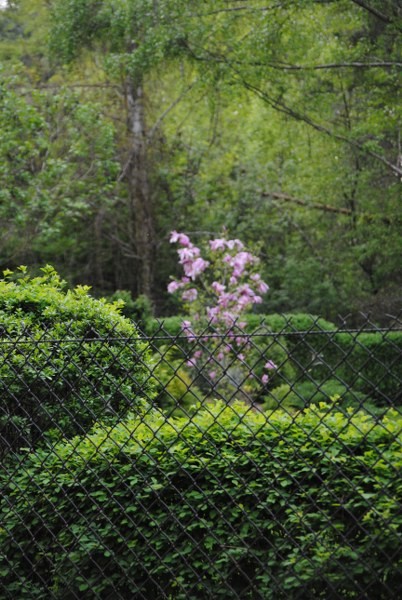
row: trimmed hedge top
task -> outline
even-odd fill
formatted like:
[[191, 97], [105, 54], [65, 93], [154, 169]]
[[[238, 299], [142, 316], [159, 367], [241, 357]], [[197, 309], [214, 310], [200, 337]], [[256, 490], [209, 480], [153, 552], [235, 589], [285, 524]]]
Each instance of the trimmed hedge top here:
[[5, 279], [0, 280], [0, 430], [3, 446], [0, 453], [26, 446], [34, 446], [42, 440], [44, 434], [71, 435], [84, 432], [98, 419], [114, 420], [141, 403], [139, 397], [152, 397], [153, 385], [149, 366], [151, 362], [148, 344], [141, 340], [134, 324], [120, 314], [121, 302], [112, 304], [92, 298], [87, 286], [79, 286], [72, 290], [64, 290], [65, 285], [53, 268], [48, 266], [42, 269], [43, 276], [31, 278], [23, 266], [17, 279], [11, 271], [5, 271]]
[[402, 560], [401, 470], [402, 462], [402, 416], [391, 409], [379, 423], [364, 413], [341, 414], [334, 406], [322, 404], [293, 417], [279, 410], [267, 416], [240, 405], [229, 406], [216, 402], [200, 410], [192, 419], [167, 419], [156, 412], [143, 417], [133, 416], [113, 427], [96, 426], [88, 436], [57, 444], [53, 453], [42, 449], [25, 457], [24, 466], [5, 487], [0, 516], [5, 528], [0, 533], [0, 565], [4, 589], [23, 599], [45, 598], [51, 592], [54, 598], [84, 597], [89, 598], [169, 598], [176, 600], [237, 597], [247, 599], [372, 598], [376, 600], [395, 598], [400, 589]]
[[12, 333], [19, 333], [27, 329], [33, 334], [37, 331], [52, 328], [55, 334], [72, 333], [82, 334], [95, 330], [98, 335], [114, 333], [119, 334], [132, 335], [137, 332], [133, 322], [119, 314], [124, 304], [123, 300], [109, 303], [105, 300], [97, 300], [89, 295], [90, 288], [86, 286], [78, 286], [72, 290], [64, 290], [66, 284], [52, 267], [48, 265], [41, 269], [44, 275], [31, 278], [25, 267], [19, 267], [19, 276], [15, 279], [15, 273], [8, 270], [4, 271], [5, 278], [0, 281], [0, 325], [3, 332]]

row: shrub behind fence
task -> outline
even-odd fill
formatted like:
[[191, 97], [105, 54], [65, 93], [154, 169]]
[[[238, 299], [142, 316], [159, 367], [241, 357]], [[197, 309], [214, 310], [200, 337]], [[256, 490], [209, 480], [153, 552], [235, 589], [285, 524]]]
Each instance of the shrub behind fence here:
[[395, 599], [402, 587], [402, 449], [401, 368], [402, 328], [397, 318], [388, 329], [379, 329], [369, 322], [358, 329], [332, 329], [322, 320], [310, 319], [307, 329], [298, 330], [298, 318], [278, 316], [222, 337], [208, 327], [198, 338], [169, 330], [169, 323], [159, 323], [146, 335], [138, 330], [116, 336], [115, 331], [78, 338], [67, 325], [62, 337], [34, 336], [31, 330], [2, 332], [0, 344], [0, 445], [2, 457], [0, 516], [0, 597], [28, 599], [197, 599], [343, 598]]

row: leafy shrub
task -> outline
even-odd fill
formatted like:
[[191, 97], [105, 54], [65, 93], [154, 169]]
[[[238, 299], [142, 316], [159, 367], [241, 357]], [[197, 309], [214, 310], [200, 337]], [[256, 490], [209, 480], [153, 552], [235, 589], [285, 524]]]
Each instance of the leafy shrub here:
[[152, 306], [148, 297], [144, 295], [141, 295], [134, 299], [133, 298], [131, 292], [127, 290], [117, 290], [107, 299], [113, 303], [122, 301], [121, 308], [121, 314], [135, 322], [136, 324], [140, 324], [142, 329], [146, 330], [147, 324], [151, 318], [152, 314]]
[[139, 402], [137, 396], [153, 395], [149, 376], [149, 370], [143, 363], [149, 360], [148, 346], [140, 340], [133, 323], [119, 314], [120, 303], [111, 304], [90, 297], [86, 286], [65, 292], [63, 283], [52, 267], [44, 267], [42, 277], [29, 278], [23, 267], [17, 279], [11, 272], [6, 272], [6, 279], [0, 280], [0, 433], [4, 450], [35, 444], [47, 433], [70, 435], [85, 431], [99, 418], [110, 420], [126, 412]]
[[359, 408], [363, 408], [374, 414], [378, 413], [378, 409], [372, 401], [360, 392], [355, 392], [342, 382], [334, 379], [323, 382], [315, 381], [311, 380], [307, 381], [297, 382], [293, 384], [283, 384], [271, 390], [270, 395], [265, 397], [264, 406], [264, 410], [273, 410], [277, 408], [292, 409], [304, 409], [312, 404], [317, 405], [323, 402], [328, 402], [331, 398], [338, 397], [337, 407], [344, 410], [350, 407]]
[[185, 367], [185, 358], [182, 351], [178, 346], [171, 345], [169, 346], [161, 346], [155, 356], [155, 364], [152, 371], [152, 374], [156, 382], [156, 395], [155, 400], [158, 405], [164, 410], [167, 415], [181, 416], [193, 412], [195, 407], [205, 399], [199, 388], [195, 384], [189, 372]]
[[372, 598], [383, 600], [399, 597], [402, 563], [400, 498], [402, 493], [400, 470], [402, 455], [402, 416], [391, 410], [379, 422], [363, 412], [347, 415], [323, 404], [292, 417], [283, 411], [275, 411], [269, 418], [244, 406], [215, 403], [200, 411], [191, 419], [170, 420], [155, 412], [143, 419], [133, 416], [110, 429], [95, 428], [89, 436], [58, 444], [53, 452], [41, 449], [25, 457], [23, 470], [19, 470], [12, 482], [5, 483], [0, 509], [0, 570], [6, 595], [30, 600], [46, 598], [143, 598], [185, 600], [209, 598], [284, 599]]
[[[273, 332], [282, 333], [295, 376], [293, 381], [302, 381], [307, 371], [309, 378], [314, 377], [317, 381], [324, 382], [333, 375], [355, 391], [371, 398], [378, 407], [402, 404], [402, 362], [400, 358], [402, 351], [402, 332], [397, 331], [379, 332], [360, 332], [356, 333], [338, 332], [336, 326], [326, 320], [306, 314], [275, 315], [248, 315], [248, 331], [256, 329], [261, 322], [265, 322]], [[305, 336], [300, 334], [306, 332]]]
[[329, 357], [337, 367], [337, 375], [342, 378], [356, 389], [374, 398], [379, 406], [398, 405], [402, 404], [402, 332], [396, 331], [373, 332], [353, 334], [347, 333], [340, 333], [336, 335], [334, 347]]
[[[156, 351], [156, 363], [159, 361], [158, 357], [166, 352], [166, 335], [171, 337], [171, 345], [175, 347], [176, 358], [180, 360], [170, 367], [166, 364], [161, 370], [171, 372], [180, 365], [183, 377], [191, 386], [196, 385], [204, 397], [213, 398], [219, 397], [228, 401], [247, 398], [251, 402], [259, 401], [266, 389], [279, 384], [280, 381], [292, 381], [295, 375], [295, 370], [288, 358], [287, 345], [284, 336], [274, 335], [271, 329], [264, 324], [264, 320], [251, 320], [252, 328], [248, 324], [249, 315], [244, 315], [248, 326], [243, 330], [234, 326], [225, 333], [216, 331], [212, 326], [207, 326], [194, 340], [184, 334], [182, 327], [183, 317], [171, 317], [150, 322], [149, 335], [156, 337], [152, 341]], [[225, 377], [217, 378], [215, 382], [204, 376], [205, 371], [214, 370], [214, 354], [238, 337], [241, 341], [235, 344], [225, 366]], [[277, 367], [269, 373], [269, 385], [263, 384], [264, 368], [268, 360], [272, 361]], [[218, 335], [220, 340], [214, 350], [210, 352], [204, 337], [209, 335]], [[204, 350], [201, 357], [191, 369], [186, 368], [186, 362], [191, 361], [200, 349]], [[159, 367], [157, 363], [155, 370], [157, 378]], [[157, 335], [161, 334], [160, 343]], [[238, 362], [242, 368], [238, 369]], [[161, 405], [165, 406], [163, 399]]]
[[[305, 331], [330, 331], [336, 329], [335, 325], [321, 318], [302, 313], [298, 314], [275, 314], [269, 315], [252, 313], [243, 315], [242, 318], [246, 323], [246, 328], [247, 333], [252, 333], [257, 330], [263, 325], [266, 325], [270, 331], [277, 333], [289, 333]], [[150, 319], [149, 324], [149, 333], [152, 334], [162, 328], [165, 332], [173, 337], [179, 335], [182, 331], [182, 321], [187, 317], [178, 315], [161, 319]]]

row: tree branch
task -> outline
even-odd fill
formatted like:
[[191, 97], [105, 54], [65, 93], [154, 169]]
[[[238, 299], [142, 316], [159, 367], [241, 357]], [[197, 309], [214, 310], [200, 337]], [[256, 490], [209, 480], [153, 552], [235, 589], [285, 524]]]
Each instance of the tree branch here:
[[186, 46], [195, 60], [206, 62], [212, 61], [216, 63], [221, 63], [233, 68], [237, 66], [264, 67], [285, 71], [321, 70], [331, 69], [352, 68], [383, 68], [402, 67], [402, 62], [396, 61], [381, 61], [377, 60], [365, 61], [359, 61], [310, 65], [283, 63], [279, 61], [273, 62], [238, 60], [230, 59], [224, 56], [220, 56], [212, 51], [204, 48], [199, 48], [205, 52], [205, 56], [198, 55], [188, 46]]
[[333, 63], [314, 65], [292, 65], [278, 62], [276, 63], [252, 62], [246, 62], [234, 61], [233, 64], [241, 64], [249, 66], [263, 66], [277, 70], [290, 71], [315, 70], [337, 69], [346, 68], [379, 68], [402, 67], [402, 62], [382, 61], [363, 62], [337, 63]]
[[[390, 169], [393, 173], [399, 177], [402, 177], [402, 168], [397, 165], [395, 165], [379, 154], [366, 148], [361, 144], [343, 135], [334, 132], [322, 125], [314, 121], [306, 115], [301, 114], [284, 104], [280, 99], [270, 97], [267, 93], [246, 81], [242, 76], [242, 82], [246, 89], [250, 90], [267, 103], [273, 108], [309, 125], [316, 130], [338, 140], [348, 144], [361, 152], [370, 156], [381, 162]], [[241, 75], [237, 71], [237, 75]]]
[[387, 24], [392, 23], [392, 19], [391, 19], [386, 15], [380, 12], [380, 11], [364, 2], [363, 0], [353, 0], [351, 1], [367, 11], [371, 14]]
[[[284, 193], [276, 192], [266, 192], [262, 191], [260, 193], [262, 197], [274, 199], [299, 205], [309, 209], [317, 210], [354, 217], [357, 214], [352, 209], [340, 207], [336, 207], [326, 204], [315, 202], [310, 202], [289, 195]], [[364, 216], [369, 220], [380, 220], [387, 225], [391, 225], [390, 219], [373, 215], [366, 213], [360, 213], [360, 216]]]
[[197, 79], [188, 86], [185, 89], [162, 113], [158, 118], [150, 130], [147, 136], [148, 139], [151, 139], [163, 120], [180, 102], [187, 94], [196, 84], [198, 81]]

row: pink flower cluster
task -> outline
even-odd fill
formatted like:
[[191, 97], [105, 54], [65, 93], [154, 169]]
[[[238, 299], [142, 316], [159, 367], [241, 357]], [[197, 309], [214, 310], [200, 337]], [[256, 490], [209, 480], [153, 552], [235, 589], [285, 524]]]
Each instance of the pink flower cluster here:
[[[275, 370], [278, 368], [276, 364], [271, 360], [270, 360], [264, 365], [264, 369], [271, 370]], [[261, 378], [262, 383], [265, 385], [268, 383], [269, 379], [269, 375], [266, 373], [264, 373]]]
[[[253, 376], [248, 372], [246, 361], [249, 344], [247, 337], [243, 332], [246, 324], [240, 317], [255, 305], [262, 303], [262, 296], [270, 289], [256, 270], [260, 259], [246, 250], [243, 243], [237, 239], [228, 240], [224, 238], [217, 238], [209, 241], [206, 260], [201, 255], [201, 250], [191, 242], [190, 238], [185, 234], [173, 231], [170, 237], [170, 242], [179, 244], [177, 252], [184, 273], [181, 279], [171, 281], [168, 286], [168, 293], [178, 292], [182, 300], [186, 302], [188, 311], [192, 320], [183, 321], [182, 326], [184, 334], [191, 340], [196, 341], [197, 337], [193, 329], [193, 323], [205, 317], [213, 326], [216, 332], [224, 334], [228, 341], [223, 344], [218, 340], [209, 340], [210, 349], [206, 347], [207, 342], [203, 342], [202, 350], [196, 350], [187, 362], [189, 367], [196, 367], [200, 370], [207, 369], [209, 380], [215, 385], [224, 386], [228, 375], [228, 369], [233, 371], [233, 354], [236, 358], [238, 367], [243, 374], [239, 379], [243, 381]], [[272, 361], [268, 361], [263, 368], [268, 371], [278, 368]], [[264, 373], [261, 378], [263, 385], [267, 384], [269, 379], [268, 373]]]
[[[170, 289], [168, 286], [168, 291], [175, 291], [184, 285], [188, 283], [189, 280], [195, 280], [198, 276], [202, 274], [209, 265], [209, 262], [200, 257], [200, 249], [193, 245], [187, 235], [173, 231], [170, 238], [170, 243], [179, 243], [181, 247], [178, 251], [179, 261], [183, 268], [185, 275], [181, 282], [171, 282]], [[197, 297], [194, 293], [185, 299], [191, 301], [191, 297], [193, 300]], [[172, 284], [176, 283], [176, 287]]]
[[[178, 254], [180, 263], [183, 267], [184, 275], [181, 279], [171, 281], [168, 286], [168, 293], [174, 293], [180, 290], [182, 300], [191, 303], [198, 299], [202, 304], [201, 308], [205, 313], [212, 324], [216, 326], [220, 324], [229, 327], [238, 320], [240, 315], [250, 309], [254, 305], [262, 302], [262, 295], [268, 291], [269, 287], [261, 278], [260, 274], [252, 271], [259, 262], [258, 258], [244, 249], [244, 245], [239, 239], [227, 240], [223, 238], [218, 238], [209, 241], [211, 260], [202, 259], [200, 249], [194, 245], [186, 234], [173, 231], [170, 237], [170, 242], [179, 244]], [[213, 278], [212, 282], [208, 282], [208, 277], [203, 277], [202, 284], [203, 293], [201, 298], [200, 293], [192, 283], [201, 277], [210, 266], [220, 275], [224, 274], [224, 281], [218, 281]]]

